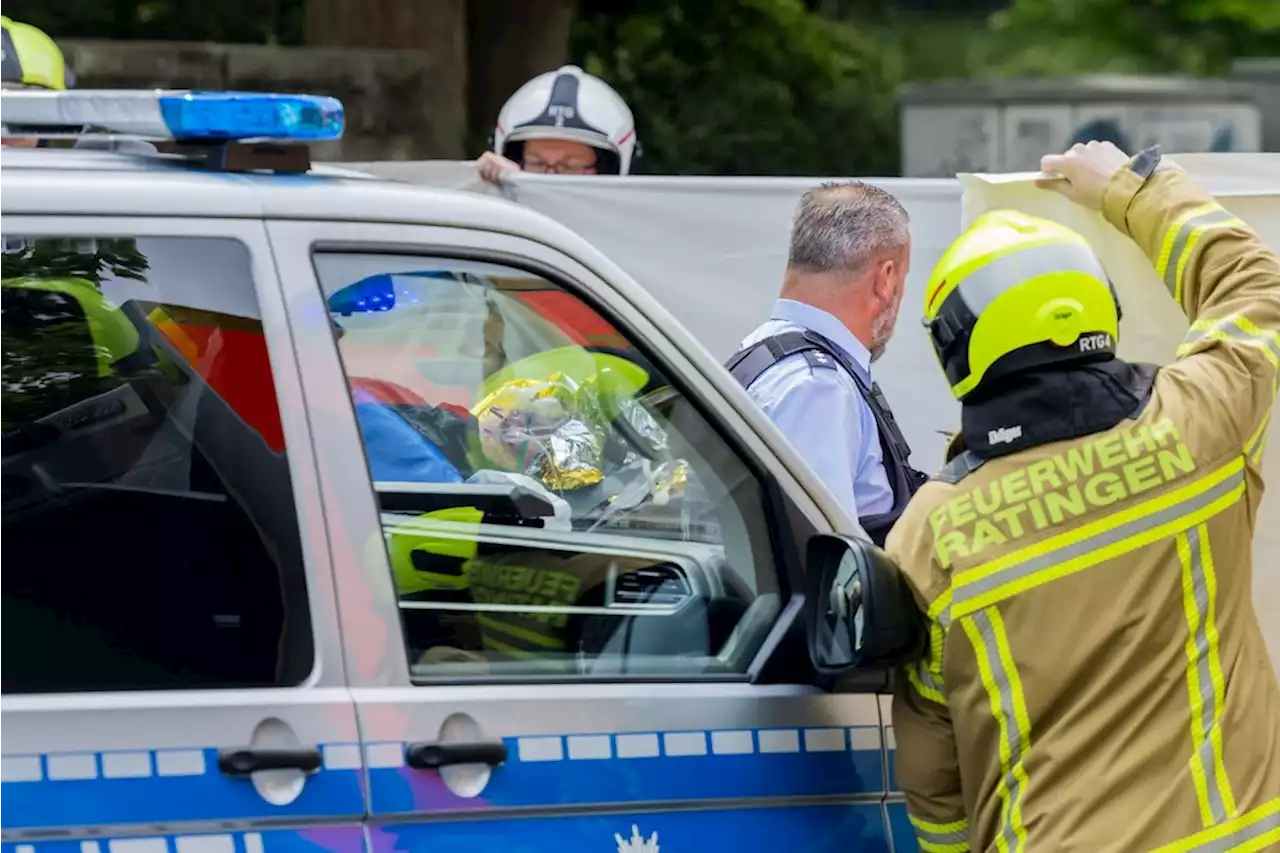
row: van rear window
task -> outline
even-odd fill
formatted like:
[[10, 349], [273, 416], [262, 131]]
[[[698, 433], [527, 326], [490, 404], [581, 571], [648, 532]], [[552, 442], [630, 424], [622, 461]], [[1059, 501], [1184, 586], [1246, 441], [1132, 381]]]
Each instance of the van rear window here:
[[3, 353], [0, 410], [3, 427], [3, 575], [3, 657], [0, 674], [5, 694], [291, 685], [301, 683], [313, 669], [313, 650], [297, 520], [272, 375], [246, 246], [230, 239], [65, 237], [16, 238], [6, 235], [0, 292]]

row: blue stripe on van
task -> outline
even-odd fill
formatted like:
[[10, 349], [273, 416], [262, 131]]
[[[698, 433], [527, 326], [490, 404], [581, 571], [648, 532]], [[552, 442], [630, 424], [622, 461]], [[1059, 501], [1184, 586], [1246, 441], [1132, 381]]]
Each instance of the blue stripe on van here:
[[398, 853], [402, 851], [430, 851], [434, 853], [473, 853], [477, 851], [517, 851], [521, 853], [562, 853], [608, 851], [623, 853], [652, 853], [685, 851], [739, 853], [747, 851], [795, 851], [799, 853], [888, 853], [880, 804], [708, 810], [475, 820], [477, 821], [418, 823], [370, 827], [371, 853]]
[[266, 803], [248, 780], [227, 778], [216, 769], [216, 749], [202, 749], [3, 756], [0, 821], [7, 829], [133, 824], [144, 825], [199, 820], [353, 816], [363, 812], [362, 768], [368, 767], [372, 811], [379, 815], [429, 811], [471, 811], [498, 807], [826, 795], [860, 795], [884, 793], [880, 731], [874, 726], [643, 732], [515, 737], [507, 739], [508, 762], [495, 770], [478, 798], [462, 798], [448, 790], [438, 773], [404, 767], [405, 743], [341, 744], [324, 745], [325, 767], [308, 779], [298, 799], [284, 807]]
[[330, 826], [307, 829], [270, 830], [227, 833], [116, 837], [69, 840], [47, 840], [0, 844], [0, 853], [365, 853], [364, 831], [358, 823], [350, 826]]
[[906, 805], [901, 802], [889, 802], [886, 807], [889, 824], [889, 831], [893, 841], [895, 853], [916, 853], [919, 849], [914, 829], [910, 822]]
[[41, 827], [171, 823], [176, 821], [270, 817], [323, 817], [358, 816], [364, 812], [359, 745], [335, 744], [324, 747], [325, 767], [308, 779], [297, 800], [285, 806], [271, 805], [258, 794], [249, 780], [230, 778], [217, 771], [217, 749], [197, 749], [3, 756], [3, 782], [0, 786], [0, 824], [7, 830]]
[[[560, 853], [611, 851], [626, 853], [657, 853], [661, 850], [739, 853], [746, 851], [792, 850], [807, 853], [889, 853], [877, 804], [620, 814], [391, 825], [370, 827], [371, 853], [430, 850], [434, 853], [473, 853], [478, 850]], [[3, 843], [0, 853], [365, 853], [364, 831], [357, 825], [278, 830], [200, 834], [113, 837]]]
[[888, 791], [900, 791], [901, 789], [897, 782], [895, 769], [896, 741], [894, 726], [890, 725], [884, 729], [886, 748], [886, 758], [888, 785]]
[[730, 730], [522, 737], [507, 739], [508, 762], [495, 770], [478, 798], [466, 799], [452, 793], [437, 774], [403, 767], [403, 743], [373, 744], [367, 746], [372, 812], [378, 814], [447, 810], [474, 810], [495, 807], [699, 800], [785, 796], [877, 794], [884, 791], [878, 727]]

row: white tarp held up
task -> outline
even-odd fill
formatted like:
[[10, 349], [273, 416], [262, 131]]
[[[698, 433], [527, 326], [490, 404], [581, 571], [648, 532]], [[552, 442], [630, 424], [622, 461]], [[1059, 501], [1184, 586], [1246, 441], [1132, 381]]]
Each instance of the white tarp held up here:
[[[799, 196], [821, 179], [781, 178], [603, 177], [519, 175], [502, 194], [560, 221], [583, 236], [649, 290], [717, 358], [726, 359], [745, 335], [768, 317], [785, 269], [791, 216]], [[930, 270], [959, 229], [960, 187], [954, 179], [889, 179], [875, 182], [900, 197], [912, 220], [913, 251], [907, 293], [897, 336], [876, 368], [878, 378], [910, 375], [910, 381], [882, 381], [915, 454], [916, 463], [927, 469], [941, 464], [945, 443], [938, 430], [955, 425], [959, 413], [921, 328], [915, 321]], [[386, 177], [441, 187], [497, 192], [475, 178], [474, 165], [467, 163], [381, 163], [345, 165]], [[902, 417], [909, 412], [928, 412], [928, 418]]]

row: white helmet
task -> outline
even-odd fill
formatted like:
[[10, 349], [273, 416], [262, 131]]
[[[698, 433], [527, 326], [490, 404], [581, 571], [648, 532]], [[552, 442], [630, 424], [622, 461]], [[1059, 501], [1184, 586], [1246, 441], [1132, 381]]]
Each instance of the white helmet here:
[[632, 112], [622, 98], [605, 82], [575, 66], [567, 65], [555, 71], [542, 74], [528, 81], [509, 98], [499, 113], [493, 139], [494, 151], [516, 162], [521, 160], [523, 142], [532, 139], [553, 139], [580, 142], [599, 149], [597, 173], [627, 175], [639, 153]]

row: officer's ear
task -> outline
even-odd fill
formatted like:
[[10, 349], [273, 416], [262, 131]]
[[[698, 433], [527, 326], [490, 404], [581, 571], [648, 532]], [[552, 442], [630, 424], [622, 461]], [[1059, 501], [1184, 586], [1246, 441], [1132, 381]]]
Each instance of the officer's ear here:
[[874, 271], [871, 282], [871, 286], [877, 310], [881, 310], [893, 304], [897, 296], [899, 273], [899, 261], [894, 258], [882, 258], [875, 262]]

